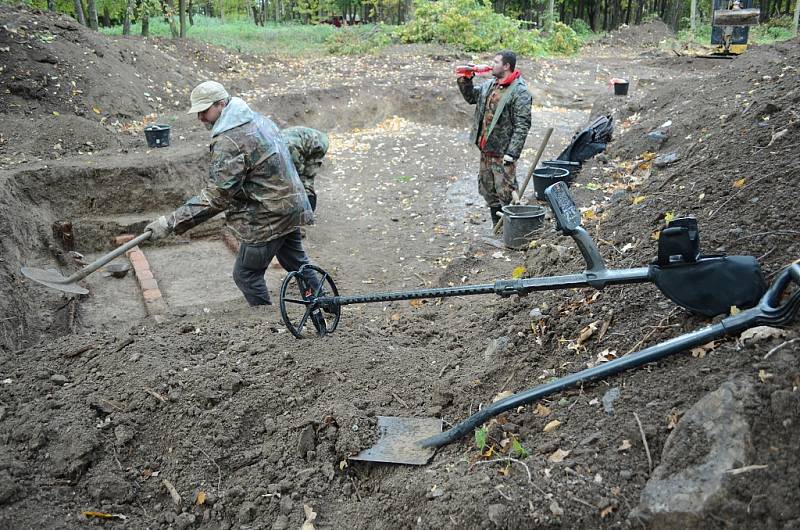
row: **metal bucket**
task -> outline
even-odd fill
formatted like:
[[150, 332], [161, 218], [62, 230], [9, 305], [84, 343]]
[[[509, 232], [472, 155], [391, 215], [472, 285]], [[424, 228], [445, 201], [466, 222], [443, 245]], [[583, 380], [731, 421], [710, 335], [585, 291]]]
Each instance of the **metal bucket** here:
[[533, 234], [542, 227], [546, 211], [544, 207], [532, 205], [511, 205], [502, 207], [502, 211], [504, 216], [503, 229], [503, 240], [505, 245], [510, 248], [519, 250], [527, 248], [529, 244], [533, 239]]

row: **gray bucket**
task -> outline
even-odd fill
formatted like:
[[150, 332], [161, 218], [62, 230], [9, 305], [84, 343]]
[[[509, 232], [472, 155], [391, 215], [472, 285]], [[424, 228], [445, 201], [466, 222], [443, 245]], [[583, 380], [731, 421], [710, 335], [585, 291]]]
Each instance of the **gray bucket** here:
[[570, 173], [567, 169], [556, 167], [542, 167], [534, 170], [533, 173], [533, 180], [535, 197], [539, 200], [545, 200], [544, 192], [547, 187], [559, 181], [565, 181], [568, 186], [571, 182]]
[[532, 205], [511, 205], [502, 207], [502, 211], [504, 216], [503, 227], [503, 239], [506, 246], [510, 248], [519, 250], [527, 248], [529, 244], [533, 239], [532, 235], [542, 227], [546, 211], [544, 207]]

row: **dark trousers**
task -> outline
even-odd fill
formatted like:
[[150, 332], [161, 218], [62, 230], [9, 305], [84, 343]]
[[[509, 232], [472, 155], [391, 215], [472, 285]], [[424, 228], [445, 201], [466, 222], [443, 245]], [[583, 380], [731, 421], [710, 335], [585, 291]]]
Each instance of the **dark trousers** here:
[[[249, 305], [254, 306], [272, 304], [265, 280], [265, 273], [272, 259], [276, 257], [281, 266], [288, 272], [297, 271], [303, 265], [311, 263], [302, 245], [300, 230], [296, 229], [290, 233], [277, 239], [262, 243], [250, 244], [242, 243], [234, 265], [233, 274], [234, 281], [243, 294]], [[304, 273], [304, 278], [308, 286], [315, 290], [319, 287], [319, 280], [315, 272], [309, 270]]]

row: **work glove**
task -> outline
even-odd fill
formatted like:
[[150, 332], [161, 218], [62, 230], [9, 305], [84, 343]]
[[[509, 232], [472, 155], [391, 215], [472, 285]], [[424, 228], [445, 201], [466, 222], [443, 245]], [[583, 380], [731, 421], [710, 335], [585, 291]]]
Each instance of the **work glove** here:
[[503, 158], [503, 164], [506, 165], [510, 165], [514, 163], [515, 161], [515, 159], [509, 155], [507, 153]]
[[165, 216], [160, 216], [160, 217], [146, 226], [145, 231], [150, 231], [151, 233], [150, 240], [153, 241], [164, 238], [172, 232], [172, 230], [169, 226], [167, 220]]

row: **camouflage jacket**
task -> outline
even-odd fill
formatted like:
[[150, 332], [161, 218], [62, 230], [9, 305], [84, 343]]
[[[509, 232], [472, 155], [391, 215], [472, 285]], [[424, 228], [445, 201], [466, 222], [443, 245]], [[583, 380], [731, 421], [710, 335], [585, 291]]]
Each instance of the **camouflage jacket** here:
[[314, 185], [314, 180], [329, 146], [328, 136], [323, 132], [307, 127], [296, 126], [284, 129], [282, 133], [287, 143], [293, 163], [308, 194], [315, 194]]
[[210, 180], [209, 185], [168, 216], [168, 225], [179, 234], [224, 211], [227, 225], [241, 242], [250, 243], [266, 242], [287, 234], [299, 226], [313, 223], [313, 215], [305, 192], [291, 160], [286, 144], [278, 129], [272, 121], [254, 112], [240, 98], [232, 98], [212, 129]]
[[[500, 155], [510, 155], [515, 161], [519, 158], [531, 125], [531, 111], [532, 99], [524, 80], [520, 77], [502, 91], [511, 91], [507, 98], [502, 96], [486, 135], [487, 141], [482, 150]], [[459, 77], [457, 81], [462, 95], [469, 104], [476, 104], [476, 108], [470, 141], [477, 145], [482, 134], [483, 119], [488, 98], [497, 83], [496, 78], [475, 87], [471, 78]]]

